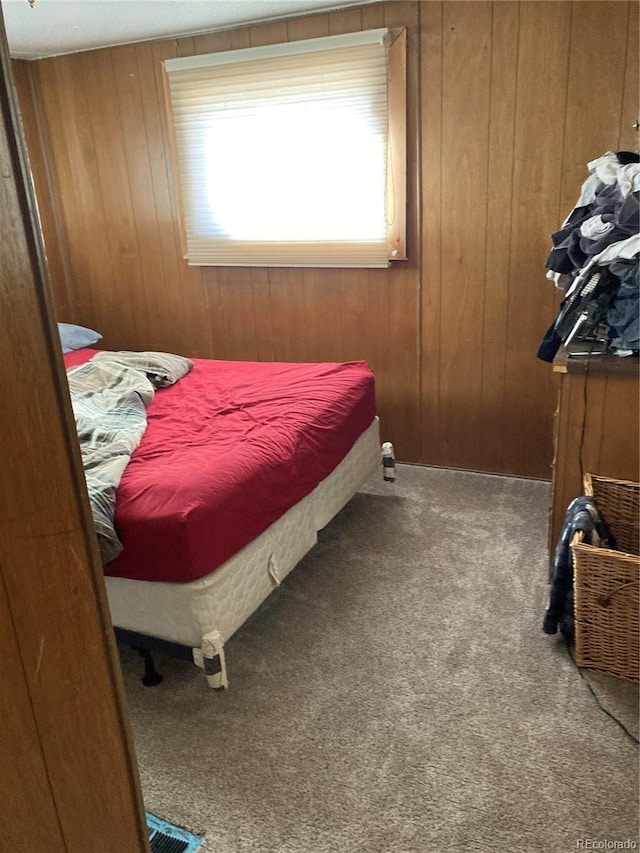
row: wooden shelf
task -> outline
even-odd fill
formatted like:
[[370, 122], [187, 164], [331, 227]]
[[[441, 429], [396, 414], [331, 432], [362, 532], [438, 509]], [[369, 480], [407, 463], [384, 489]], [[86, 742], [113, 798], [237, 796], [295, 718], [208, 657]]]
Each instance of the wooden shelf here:
[[554, 372], [559, 373], [583, 374], [606, 376], [626, 376], [639, 378], [640, 362], [638, 356], [619, 357], [610, 353], [598, 354], [593, 354], [589, 356], [572, 356], [562, 347], [554, 360], [552, 368]]

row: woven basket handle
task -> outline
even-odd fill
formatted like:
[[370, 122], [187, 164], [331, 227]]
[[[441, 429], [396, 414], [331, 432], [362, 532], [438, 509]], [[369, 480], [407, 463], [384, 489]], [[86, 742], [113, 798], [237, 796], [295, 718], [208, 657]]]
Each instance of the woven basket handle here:
[[600, 605], [604, 607], [610, 606], [613, 596], [624, 589], [638, 584], [640, 582], [637, 580], [633, 580], [628, 582], [620, 584], [616, 587], [608, 594], [599, 596], [597, 600]]

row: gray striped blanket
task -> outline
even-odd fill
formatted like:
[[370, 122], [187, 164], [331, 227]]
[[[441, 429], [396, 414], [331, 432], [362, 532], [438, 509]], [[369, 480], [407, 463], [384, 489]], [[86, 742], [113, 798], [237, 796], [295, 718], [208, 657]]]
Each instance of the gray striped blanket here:
[[107, 563], [121, 552], [122, 546], [114, 527], [116, 490], [131, 455], [139, 444], [147, 425], [146, 408], [153, 398], [156, 388], [172, 384], [186, 374], [193, 366], [189, 360], [172, 354], [148, 352], [100, 352], [85, 364], [67, 369], [67, 375], [89, 496], [102, 562]]

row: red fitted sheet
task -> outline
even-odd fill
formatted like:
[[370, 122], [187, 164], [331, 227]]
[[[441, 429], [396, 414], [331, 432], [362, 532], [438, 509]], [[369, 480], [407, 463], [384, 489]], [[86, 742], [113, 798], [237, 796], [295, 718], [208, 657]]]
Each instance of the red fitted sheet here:
[[[194, 369], [174, 385], [157, 391], [147, 411], [148, 427], [124, 474], [117, 492], [115, 525], [125, 550], [104, 568], [107, 575], [152, 581], [188, 581], [209, 573], [237, 552], [310, 492], [338, 465], [375, 416], [374, 377], [366, 363], [256, 363], [194, 359]], [[64, 356], [67, 367], [87, 361], [96, 350], [80, 350]]]

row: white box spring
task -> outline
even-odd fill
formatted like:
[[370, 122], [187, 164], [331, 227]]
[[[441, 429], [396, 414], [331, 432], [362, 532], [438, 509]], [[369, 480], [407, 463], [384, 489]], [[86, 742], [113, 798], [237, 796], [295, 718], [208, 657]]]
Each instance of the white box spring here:
[[254, 540], [213, 572], [196, 580], [182, 583], [152, 582], [111, 577], [105, 578], [113, 625], [118, 627], [199, 649], [205, 636], [215, 633], [224, 644], [317, 541], [317, 534], [341, 509], [375, 471], [380, 464], [379, 421], [376, 417], [369, 428], [360, 436], [347, 456], [315, 489]]

